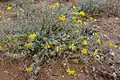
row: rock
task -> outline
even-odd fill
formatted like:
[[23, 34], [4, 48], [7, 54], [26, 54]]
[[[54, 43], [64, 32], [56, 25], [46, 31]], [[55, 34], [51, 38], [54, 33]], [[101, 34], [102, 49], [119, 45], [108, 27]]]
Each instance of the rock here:
[[110, 55], [115, 56], [115, 52], [111, 52]]

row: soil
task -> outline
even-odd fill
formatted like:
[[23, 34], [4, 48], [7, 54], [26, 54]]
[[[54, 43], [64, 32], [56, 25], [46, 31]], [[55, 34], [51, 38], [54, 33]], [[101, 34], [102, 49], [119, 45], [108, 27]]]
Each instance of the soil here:
[[[58, 58], [56, 58], [48, 62], [45, 62], [41, 67], [40, 65], [40, 70], [38, 75], [38, 79], [36, 80], [86, 80], [84, 79], [91, 80], [120, 80], [120, 48], [117, 49], [113, 51], [115, 51], [114, 54], [111, 52], [109, 52], [111, 55], [106, 54], [107, 52], [104, 52], [104, 55], [102, 60], [98, 61], [93, 61], [95, 62], [90, 65], [92, 66], [88, 66], [88, 70], [87, 68], [83, 73], [81, 70], [82, 67], [80, 63], [75, 64], [77, 63], [72, 62], [70, 66], [71, 66], [72, 69], [76, 70], [77, 74], [80, 74], [76, 76], [71, 76], [66, 73], [66, 69], [67, 69], [66, 65]], [[0, 53], [0, 80], [29, 80], [29, 76], [24, 71], [25, 68], [29, 65], [30, 61], [30, 59], [28, 58], [21, 59], [19, 60], [15, 60], [7, 57], [2, 53]], [[92, 26], [90, 27], [93, 27], [98, 30], [98, 31], [101, 35], [103, 38], [103, 42], [104, 40], [107, 44], [110, 41], [114, 42], [116, 45], [120, 46], [120, 18], [112, 16], [110, 17], [105, 16], [98, 18], [96, 23]], [[5, 13], [8, 19], [13, 19], [15, 15], [14, 16], [14, 12], [7, 11], [7, 13], [5, 10]], [[0, 11], [4, 11], [6, 7], [7, 6], [2, 3], [0, 1]], [[105, 51], [107, 51], [108, 47], [104, 47]]]

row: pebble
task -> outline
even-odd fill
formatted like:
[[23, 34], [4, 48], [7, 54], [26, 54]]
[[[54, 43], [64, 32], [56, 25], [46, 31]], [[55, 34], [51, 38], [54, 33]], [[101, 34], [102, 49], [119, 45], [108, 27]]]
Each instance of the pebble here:
[[64, 75], [60, 76], [63, 78], [64, 78]]
[[116, 17], [116, 20], [118, 20], [118, 17]]
[[115, 52], [111, 52], [110, 55], [115, 56]]
[[113, 75], [115, 78], [117, 76], [115, 72], [114, 71]]
[[66, 66], [68, 64], [65, 63], [62, 65]]

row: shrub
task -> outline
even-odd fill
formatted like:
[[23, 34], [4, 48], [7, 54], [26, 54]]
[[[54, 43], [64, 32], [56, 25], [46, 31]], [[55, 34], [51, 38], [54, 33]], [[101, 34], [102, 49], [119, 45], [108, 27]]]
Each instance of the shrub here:
[[[42, 61], [51, 59], [52, 57], [57, 56], [63, 59], [64, 60], [77, 59], [82, 63], [87, 64], [91, 58], [92, 57], [98, 55], [101, 50], [100, 44], [101, 45], [102, 44], [101, 40], [100, 40], [98, 35], [94, 29], [90, 28], [88, 23], [87, 22], [86, 18], [90, 18], [89, 17], [84, 11], [79, 11], [75, 8], [71, 8], [71, 4], [66, 5], [59, 5], [59, 3], [55, 3], [55, 4], [49, 7], [48, 5], [46, 8], [46, 5], [42, 6], [41, 10], [36, 9], [36, 7], [34, 5], [34, 1], [28, 0], [20, 0], [20, 2], [17, 0], [15, 0], [15, 4], [12, 3], [13, 11], [15, 11], [17, 14], [17, 19], [14, 23], [13, 25], [12, 34], [5, 36], [3, 35], [0, 42], [4, 45], [7, 43], [8, 45], [7, 50], [13, 54], [16, 56], [14, 57], [20, 58], [26, 55], [31, 55], [33, 58], [33, 67], [30, 67], [31, 74], [36, 74], [34, 72], [36, 68]], [[90, 22], [91, 26], [96, 19], [91, 17], [91, 20], [93, 21]], [[34, 75], [30, 78], [35, 78]], [[12, 55], [10, 54], [6, 54], [10, 56]], [[29, 68], [26, 70], [29, 71]], [[0, 43], [1, 47], [4, 47], [1, 45]], [[4, 41], [2, 40], [3, 38], [4, 40]]]

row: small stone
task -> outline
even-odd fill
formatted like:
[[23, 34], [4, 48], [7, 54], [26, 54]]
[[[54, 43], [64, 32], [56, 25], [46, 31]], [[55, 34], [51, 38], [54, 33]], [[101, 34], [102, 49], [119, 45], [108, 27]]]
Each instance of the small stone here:
[[95, 67], [93, 67], [93, 71], [95, 71]]
[[111, 52], [111, 55], [114, 56], [115, 56], [115, 52]]
[[100, 60], [100, 56], [98, 55], [96, 55], [96, 57], [99, 61]]
[[8, 74], [8, 71], [4, 71], [4, 73]]
[[113, 69], [116, 67], [112, 66], [110, 67]]
[[114, 71], [113, 75], [115, 78], [117, 76], [115, 72]]
[[65, 63], [62, 65], [66, 66], [68, 64]]
[[104, 37], [107, 37], [107, 35], [104, 35]]
[[64, 78], [64, 75], [60, 76], [63, 78]]
[[10, 18], [6, 19], [9, 21], [12, 19]]
[[37, 67], [34, 72], [36, 75], [40, 69], [40, 67]]
[[116, 20], [118, 20], [118, 17], [116, 17]]

